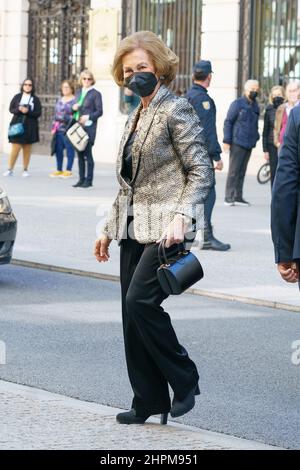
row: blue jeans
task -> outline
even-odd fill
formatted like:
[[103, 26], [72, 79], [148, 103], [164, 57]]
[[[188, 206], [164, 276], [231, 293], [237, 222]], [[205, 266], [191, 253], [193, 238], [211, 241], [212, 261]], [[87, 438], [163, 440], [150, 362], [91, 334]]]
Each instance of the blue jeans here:
[[74, 149], [67, 139], [65, 135], [61, 132], [57, 132], [56, 137], [56, 148], [55, 146], [56, 153], [57, 167], [57, 171], [63, 171], [63, 165], [64, 149], [66, 149], [67, 157], [67, 171], [72, 171], [72, 168], [74, 160], [75, 153]]

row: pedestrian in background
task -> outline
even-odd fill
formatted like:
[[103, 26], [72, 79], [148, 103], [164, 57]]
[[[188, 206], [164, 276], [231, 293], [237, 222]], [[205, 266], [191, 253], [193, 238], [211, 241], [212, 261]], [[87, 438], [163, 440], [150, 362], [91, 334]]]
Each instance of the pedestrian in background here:
[[[120, 188], [101, 236], [95, 246], [95, 256], [99, 262], [109, 260], [109, 246], [112, 239], [118, 239], [120, 246], [123, 329], [128, 372], [134, 395], [131, 410], [117, 415], [117, 422], [124, 424], [142, 424], [152, 415], [161, 413], [164, 425], [169, 411], [174, 418], [191, 411], [195, 404], [195, 395], [199, 395], [198, 381], [199, 377], [195, 363], [191, 360], [186, 350], [178, 341], [169, 316], [160, 305], [168, 296], [162, 289], [157, 277], [157, 270], [160, 265], [158, 253], [159, 240], [165, 237], [167, 257], [179, 251], [177, 244], [194, 238], [199, 222], [197, 214], [209, 193], [214, 179], [213, 170], [207, 150], [203, 131], [196, 113], [187, 100], [174, 95], [167, 87], [175, 78], [179, 58], [152, 32], [142, 30], [122, 40], [116, 53], [113, 66], [113, 76], [119, 86], [126, 86], [141, 97], [141, 105], [130, 115], [124, 130], [117, 161], [117, 172]], [[171, 406], [169, 392], [169, 384], [174, 392]]]
[[285, 95], [284, 88], [281, 86], [273, 86], [270, 92], [269, 99], [269, 103], [266, 108], [264, 118], [263, 137], [263, 148], [264, 154], [266, 161], [270, 163], [271, 181], [271, 188], [272, 188], [278, 162], [278, 149], [274, 142], [274, 133], [275, 117], [276, 111], [281, 104], [283, 104]]
[[9, 110], [13, 115], [10, 125], [21, 123], [23, 124], [24, 131], [21, 135], [17, 135], [13, 137], [9, 137], [9, 141], [12, 145], [9, 159], [8, 170], [2, 175], [7, 176], [12, 176], [13, 174], [14, 167], [21, 149], [23, 153], [23, 177], [28, 177], [29, 175], [28, 169], [31, 155], [32, 145], [33, 144], [39, 141], [39, 130], [38, 119], [41, 115], [42, 109], [39, 98], [35, 94], [35, 88], [33, 80], [30, 78], [26, 78], [22, 83], [20, 92], [14, 96], [10, 104]]
[[[52, 177], [59, 177], [68, 178], [72, 176], [72, 169], [74, 160], [75, 150], [66, 137], [65, 133], [68, 125], [72, 119], [73, 115], [72, 107], [75, 103], [75, 91], [73, 83], [68, 80], [64, 80], [61, 84], [61, 96], [57, 101], [55, 107], [55, 114], [51, 132], [55, 137], [55, 150], [57, 169], [49, 175]], [[63, 171], [63, 163], [64, 153], [65, 149], [67, 156], [67, 166], [65, 171]]]
[[[218, 141], [216, 126], [216, 107], [212, 98], [208, 95], [208, 91], [212, 78], [212, 67], [210, 61], [202, 60], [194, 65], [192, 78], [193, 82], [192, 86], [185, 96], [195, 109], [200, 120], [201, 126], [203, 127], [209, 154], [212, 164], [216, 162], [214, 168], [220, 171], [223, 169], [223, 162], [221, 158], [221, 148]], [[211, 222], [212, 214], [216, 199], [215, 181], [206, 200], [204, 206], [204, 241], [202, 249], [209, 249], [219, 251], [225, 251], [230, 250], [231, 246], [220, 241], [214, 237], [212, 224]]]
[[300, 151], [300, 106], [296, 106], [290, 112], [288, 122], [279, 155], [278, 166], [273, 186], [271, 210], [271, 222], [272, 236], [275, 252], [275, 261], [278, 265], [278, 271], [284, 280], [291, 283], [299, 282], [300, 264]]
[[285, 93], [287, 102], [280, 105], [276, 111], [274, 129], [274, 144], [278, 149], [283, 142], [283, 139], [287, 124], [290, 111], [296, 106], [299, 105], [300, 91], [300, 81], [296, 80], [292, 80], [287, 84]]
[[256, 101], [259, 91], [259, 82], [256, 80], [249, 80], [245, 83], [244, 90], [244, 95], [233, 102], [230, 106], [224, 124], [224, 146], [223, 146], [225, 153], [230, 151], [229, 162], [229, 166], [227, 178], [224, 204], [230, 206], [236, 205], [249, 207], [250, 203], [243, 199], [243, 186], [248, 163], [253, 149], [259, 139], [258, 126], [259, 112], [259, 107]]
[[78, 152], [79, 176], [79, 180], [73, 187], [87, 188], [92, 187], [94, 171], [94, 161], [92, 151], [96, 136], [98, 118], [102, 116], [103, 112], [101, 93], [94, 88], [95, 81], [93, 73], [86, 69], [80, 73], [80, 89], [76, 96], [76, 102], [72, 108], [74, 112], [74, 118], [83, 126], [89, 137], [89, 140], [86, 149], [82, 152]]

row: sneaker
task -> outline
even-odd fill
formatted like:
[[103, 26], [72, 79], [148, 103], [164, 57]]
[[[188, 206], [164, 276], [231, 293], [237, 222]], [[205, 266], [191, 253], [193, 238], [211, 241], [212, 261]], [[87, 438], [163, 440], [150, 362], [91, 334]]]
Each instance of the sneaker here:
[[24, 170], [22, 174], [22, 177], [25, 178], [30, 176], [29, 172], [26, 170]]
[[52, 172], [49, 176], [53, 178], [55, 177], [59, 177], [63, 175], [63, 171], [56, 171]]
[[235, 203], [234, 199], [226, 198], [225, 197], [224, 204], [226, 206], [234, 206], [235, 204]]
[[3, 176], [7, 177], [8, 176], [13, 176], [13, 170], [9, 169], [3, 173]]
[[235, 199], [234, 204], [238, 206], [250, 206], [251, 204], [243, 199], [244, 198], [239, 198], [241, 199]]
[[60, 176], [63, 178], [69, 178], [73, 176], [72, 172], [67, 170], [65, 172], [64, 170]]

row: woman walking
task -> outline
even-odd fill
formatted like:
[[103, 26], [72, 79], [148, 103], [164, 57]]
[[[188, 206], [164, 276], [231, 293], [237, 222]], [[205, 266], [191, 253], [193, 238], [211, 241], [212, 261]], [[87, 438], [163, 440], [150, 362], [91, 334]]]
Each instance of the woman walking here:
[[82, 152], [78, 152], [79, 174], [79, 180], [73, 187], [87, 188], [92, 186], [93, 179], [94, 165], [92, 150], [95, 141], [97, 128], [97, 120], [103, 114], [102, 103], [102, 97], [100, 92], [93, 88], [95, 81], [93, 74], [88, 70], [83, 70], [80, 76], [80, 84], [81, 88], [76, 96], [76, 102], [72, 108], [75, 112], [74, 117], [83, 126], [89, 137], [89, 141], [86, 149]]
[[9, 141], [12, 145], [11, 152], [10, 152], [8, 169], [4, 174], [4, 176], [13, 176], [13, 170], [20, 151], [22, 148], [23, 156], [23, 170], [22, 177], [29, 177], [28, 167], [30, 161], [32, 144], [39, 141], [39, 132], [38, 119], [41, 115], [42, 107], [39, 99], [35, 94], [35, 87], [33, 82], [30, 78], [26, 78], [21, 85], [21, 92], [14, 96], [10, 104], [9, 110], [13, 115], [10, 125], [21, 123], [23, 124], [24, 132], [21, 134], [9, 137]]
[[[202, 206], [214, 182], [213, 168], [208, 155], [202, 129], [195, 111], [186, 99], [173, 95], [168, 86], [175, 77], [178, 61], [177, 57], [153, 32], [141, 31], [122, 40], [115, 56], [112, 75], [119, 86], [126, 86], [141, 98], [141, 103], [128, 119], [121, 142], [117, 162], [117, 172], [120, 189], [102, 233], [95, 245], [95, 257], [100, 262], [108, 261], [110, 240], [117, 239], [120, 245], [122, 308], [123, 329], [128, 372], [134, 396], [131, 410], [117, 415], [116, 420], [121, 424], [144, 423], [151, 415], [162, 414], [162, 424], [167, 423], [167, 415], [170, 410], [173, 417], [183, 415], [192, 409], [195, 403], [195, 395], [199, 394], [197, 369], [184, 347], [179, 344], [169, 316], [160, 305], [167, 298], [158, 281], [156, 271], [159, 266], [158, 251], [158, 241], [165, 237], [168, 256], [177, 250], [177, 243], [193, 239], [199, 222], [198, 212], [203, 213]], [[173, 389], [174, 395], [171, 406], [168, 385]]]
[[[55, 152], [56, 156], [57, 170], [51, 173], [49, 177], [62, 177], [67, 178], [72, 176], [72, 170], [75, 152], [73, 147], [69, 142], [65, 135], [68, 123], [73, 119], [73, 112], [72, 107], [75, 103], [75, 91], [73, 83], [68, 80], [64, 80], [61, 84], [61, 96], [57, 101], [55, 107], [55, 115], [51, 131], [54, 136], [55, 134]], [[63, 164], [64, 150], [66, 150], [67, 156], [67, 166], [65, 171], [63, 171]]]
[[269, 103], [266, 108], [264, 117], [263, 140], [263, 149], [266, 161], [270, 162], [271, 180], [271, 188], [272, 188], [277, 167], [278, 161], [278, 149], [274, 142], [274, 130], [275, 118], [276, 112], [279, 106], [283, 104], [284, 100], [284, 88], [281, 86], [274, 86], [271, 90], [269, 98]]

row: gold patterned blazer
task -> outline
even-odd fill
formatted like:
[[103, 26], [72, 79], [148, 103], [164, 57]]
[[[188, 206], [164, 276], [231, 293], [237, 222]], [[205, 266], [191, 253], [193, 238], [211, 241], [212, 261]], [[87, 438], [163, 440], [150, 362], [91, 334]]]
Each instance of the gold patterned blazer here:
[[[134, 225], [134, 236], [138, 242], [145, 244], [156, 241], [177, 213], [184, 214], [195, 220], [192, 229], [199, 229], [203, 212], [203, 205], [214, 182], [214, 173], [213, 166], [208, 154], [203, 131], [198, 117], [194, 109], [185, 98], [175, 96], [166, 86], [162, 85], [149, 105], [144, 111], [141, 104], [128, 118], [121, 141], [117, 161], [117, 176], [120, 187], [119, 191], [102, 231], [110, 238], [120, 241], [127, 236], [127, 215], [133, 215]], [[132, 179], [129, 183], [122, 177], [123, 151], [129, 137], [135, 129], [141, 112], [141, 120], [132, 147]]]

